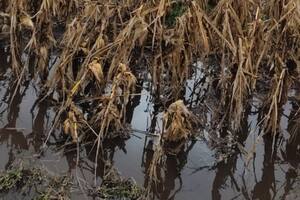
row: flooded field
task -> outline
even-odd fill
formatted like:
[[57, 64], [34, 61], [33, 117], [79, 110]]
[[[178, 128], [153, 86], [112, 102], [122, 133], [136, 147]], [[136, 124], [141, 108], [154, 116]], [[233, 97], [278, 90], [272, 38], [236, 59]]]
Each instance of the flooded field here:
[[[163, 200], [174, 199], [259, 199], [263, 200], [272, 199], [300, 199], [300, 182], [299, 171], [300, 153], [299, 149], [300, 135], [293, 132], [299, 132], [299, 124], [292, 117], [299, 108], [293, 98], [299, 91], [299, 87], [291, 90], [288, 101], [280, 111], [280, 134], [275, 143], [268, 137], [257, 139], [262, 132], [259, 122], [261, 101], [259, 96], [254, 95], [249, 104], [238, 138], [230, 140], [214, 139], [212, 132], [222, 135], [222, 131], [212, 130], [213, 118], [212, 111], [193, 106], [197, 100], [192, 96], [196, 93], [213, 93], [214, 88], [207, 88], [201, 71], [202, 63], [194, 64], [195, 70], [188, 81], [184, 95], [185, 103], [197, 112], [205, 112], [206, 122], [205, 126], [200, 128], [198, 136], [181, 146], [177, 154], [165, 154], [163, 165], [157, 166], [157, 184], [149, 185], [149, 167], [153, 154], [153, 145], [158, 136], [148, 133], [153, 133], [159, 129], [162, 114], [163, 106], [155, 103], [155, 98], [149, 93], [149, 82], [144, 78], [148, 74], [140, 74], [142, 78], [138, 81], [136, 95], [127, 106], [127, 120], [130, 135], [128, 139], [114, 139], [104, 143], [103, 154], [98, 162], [97, 173], [97, 178], [100, 184], [103, 177], [107, 160], [124, 178], [133, 178], [140, 187], [150, 187], [151, 198]], [[74, 187], [71, 192], [71, 199], [98, 199], [85, 192], [94, 187], [95, 147], [93, 142], [88, 142], [77, 147], [68, 141], [66, 137], [58, 129], [51, 135], [46, 147], [44, 142], [51, 127], [57, 107], [50, 99], [41, 100], [37, 98], [39, 91], [34, 80], [28, 79], [21, 87], [16, 89], [16, 80], [10, 77], [10, 54], [7, 47], [3, 44], [0, 49], [0, 62], [1, 66], [0, 79], [0, 114], [0, 159], [0, 170], [8, 170], [15, 163], [23, 163], [30, 166], [41, 166], [51, 173], [61, 176], [66, 175], [73, 177]], [[218, 102], [216, 98], [203, 100], [201, 104], [211, 108]], [[7, 199], [23, 199], [18, 193], [3, 194], [0, 198]], [[254, 154], [250, 155], [254, 145], [256, 146]]]
[[126, 199], [130, 200], [237, 199], [300, 199], [300, 49], [300, 1], [292, 0], [263, 1], [257, 0], [104, 0], [18, 0], [12, 1], [0, 0], [0, 159], [0, 199], [36, 199], [41, 200], [60, 199]]

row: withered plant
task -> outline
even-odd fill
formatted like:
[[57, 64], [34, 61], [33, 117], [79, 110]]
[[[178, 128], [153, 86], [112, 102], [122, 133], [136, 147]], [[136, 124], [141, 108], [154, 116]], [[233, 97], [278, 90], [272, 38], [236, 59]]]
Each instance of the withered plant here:
[[[212, 55], [217, 58], [220, 69], [213, 69], [216, 80], [209, 86], [218, 88], [220, 98], [216, 110], [221, 116], [220, 124], [230, 124], [230, 128], [233, 132], [239, 130], [249, 100], [262, 84], [267, 92], [264, 108], [269, 111], [264, 118], [265, 132], [276, 134], [278, 129], [280, 108], [287, 100], [287, 94], [294, 83], [299, 82], [300, 62], [300, 0], [274, 0], [270, 1], [250, 0], [237, 1], [231, 0], [210, 1], [206, 0], [122, 0], [118, 1], [112, 0], [25, 0], [5, 1], [1, 0], [0, 5], [0, 15], [10, 22], [5, 24], [4, 29], [9, 30], [12, 67], [12, 75], [16, 77], [18, 87], [22, 84], [29, 71], [33, 68], [35, 80], [41, 83], [41, 99], [51, 98], [58, 103], [56, 116], [47, 138], [47, 142], [55, 128], [63, 127], [65, 133], [70, 134], [74, 142], [79, 142], [79, 138], [88, 130], [96, 136], [98, 151], [104, 138], [120, 136], [125, 129], [126, 107], [135, 91], [136, 78], [135, 66], [145, 65], [145, 74], [150, 75], [152, 85], [151, 91], [163, 105], [173, 102], [164, 116], [164, 139], [174, 141], [189, 138], [192, 134], [196, 117], [184, 106], [182, 101], [175, 101], [182, 99], [182, 93], [185, 89], [187, 80], [193, 71], [193, 65], [199, 60], [205, 61]], [[35, 56], [35, 63], [29, 65], [28, 59]], [[49, 62], [55, 56], [56, 62]]]
[[164, 124], [163, 136], [165, 141], [174, 141], [174, 142], [182, 140], [186, 140], [191, 137], [196, 135], [192, 132], [196, 130], [197, 122], [197, 117], [188, 110], [184, 104], [182, 100], [179, 100], [171, 104], [167, 110], [164, 114], [163, 124]]

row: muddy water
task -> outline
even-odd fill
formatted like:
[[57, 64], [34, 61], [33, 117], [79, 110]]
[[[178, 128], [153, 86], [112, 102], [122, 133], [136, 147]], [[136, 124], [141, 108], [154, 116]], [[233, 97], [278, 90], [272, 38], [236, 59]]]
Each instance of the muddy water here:
[[[291, 116], [297, 111], [298, 106], [290, 100], [283, 106], [280, 124], [282, 136], [278, 138], [275, 146], [269, 138], [258, 140], [253, 158], [246, 166], [248, 155], [242, 154], [241, 148], [250, 151], [258, 136], [262, 132], [258, 124], [261, 116], [259, 111], [260, 101], [258, 97], [253, 97], [251, 105], [247, 111], [238, 140], [242, 147], [224, 151], [227, 147], [215, 145], [209, 136], [211, 130], [204, 128], [201, 132], [203, 136], [194, 141], [190, 141], [177, 155], [167, 155], [165, 165], [158, 168], [161, 173], [157, 187], [152, 188], [152, 198], [161, 200], [174, 199], [261, 199], [265, 200], [272, 199], [300, 199], [299, 164], [300, 160], [299, 149], [299, 136], [294, 138], [294, 143], [288, 143], [293, 127], [297, 127]], [[72, 199], [92, 198], [83, 193], [80, 188], [91, 188], [94, 181], [94, 162], [95, 152], [91, 143], [83, 144], [79, 150], [79, 165], [77, 165], [77, 148], [71, 145], [62, 146], [65, 139], [60, 132], [53, 133], [46, 150], [41, 153], [44, 141], [51, 126], [56, 107], [50, 105], [50, 101], [37, 102], [38, 86], [32, 81], [26, 81], [22, 87], [16, 89], [16, 80], [10, 78], [9, 62], [9, 53], [5, 47], [0, 47], [0, 54], [0, 154], [0, 170], [7, 170], [14, 162], [21, 160], [32, 165], [42, 165], [51, 173], [61, 175], [69, 173], [80, 186], [72, 191]], [[155, 138], [148, 137], [144, 134], [158, 129], [162, 117], [160, 107], [153, 105], [153, 99], [148, 91], [148, 84], [140, 80], [138, 89], [141, 95], [134, 98], [128, 108], [127, 120], [133, 130], [129, 140], [114, 140], [106, 143], [103, 157], [110, 160], [123, 177], [133, 177], [140, 186], [147, 186], [147, 172], [153, 153], [150, 147], [152, 142]], [[187, 85], [186, 102], [194, 98], [195, 93], [206, 93], [204, 89], [193, 90], [196, 81], [190, 80]], [[103, 175], [104, 163], [100, 161], [97, 171], [99, 182]], [[201, 72], [196, 71], [195, 76], [202, 80]], [[291, 96], [298, 91], [291, 91]], [[209, 112], [206, 117], [211, 118]], [[7, 199], [14, 199], [10, 195]], [[225, 159], [223, 155], [229, 155]]]

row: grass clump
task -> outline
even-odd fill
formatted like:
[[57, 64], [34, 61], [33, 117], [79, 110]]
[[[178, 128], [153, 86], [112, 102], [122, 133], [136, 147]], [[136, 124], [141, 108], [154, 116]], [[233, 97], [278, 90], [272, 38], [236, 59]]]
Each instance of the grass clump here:
[[71, 183], [70, 179], [66, 176], [61, 176], [63, 177], [53, 177], [48, 179], [49, 181], [46, 186], [44, 190], [43, 190], [36, 195], [35, 200], [43, 200], [58, 199], [65, 200], [70, 199], [70, 191]]
[[24, 171], [21, 169], [17, 169], [13, 170], [10, 170], [5, 173], [1, 174], [0, 177], [0, 192], [5, 192], [11, 189], [15, 188], [20, 185], [21, 185], [24, 179]]
[[9, 198], [12, 193], [17, 196], [19, 196], [23, 199], [47, 200], [52, 199], [60, 199], [62, 200], [69, 199], [70, 194], [69, 191], [71, 186], [71, 182], [69, 177], [63, 176], [52, 176], [47, 172], [39, 168], [31, 168], [29, 169], [22, 166], [20, 167], [15, 167], [8, 171], [2, 172], [0, 176], [0, 190], [1, 196]]
[[15, 167], [7, 171], [1, 173], [0, 178], [0, 193], [4, 193], [8, 192], [12, 190], [21, 190], [27, 187], [29, 187], [40, 184], [45, 178], [45, 177], [40, 169], [35, 168], [31, 169], [24, 169], [22, 165], [21, 167]]
[[144, 191], [145, 190], [138, 186], [132, 181], [130, 180], [126, 180], [124, 181], [104, 181], [101, 186], [97, 189], [97, 193], [99, 197], [106, 199], [124, 199], [133, 200], [140, 199]]

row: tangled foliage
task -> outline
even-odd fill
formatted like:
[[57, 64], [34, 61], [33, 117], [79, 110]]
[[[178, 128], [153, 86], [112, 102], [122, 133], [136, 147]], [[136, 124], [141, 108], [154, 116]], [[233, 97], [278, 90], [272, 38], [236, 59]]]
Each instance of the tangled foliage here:
[[165, 128], [164, 136], [166, 140], [173, 141], [179, 141], [185, 139], [187, 139], [193, 135], [192, 131], [195, 129], [195, 125], [197, 124], [197, 119], [185, 106], [182, 100], [179, 100], [170, 105], [167, 111], [164, 116], [164, 126], [165, 124], [164, 130]]

